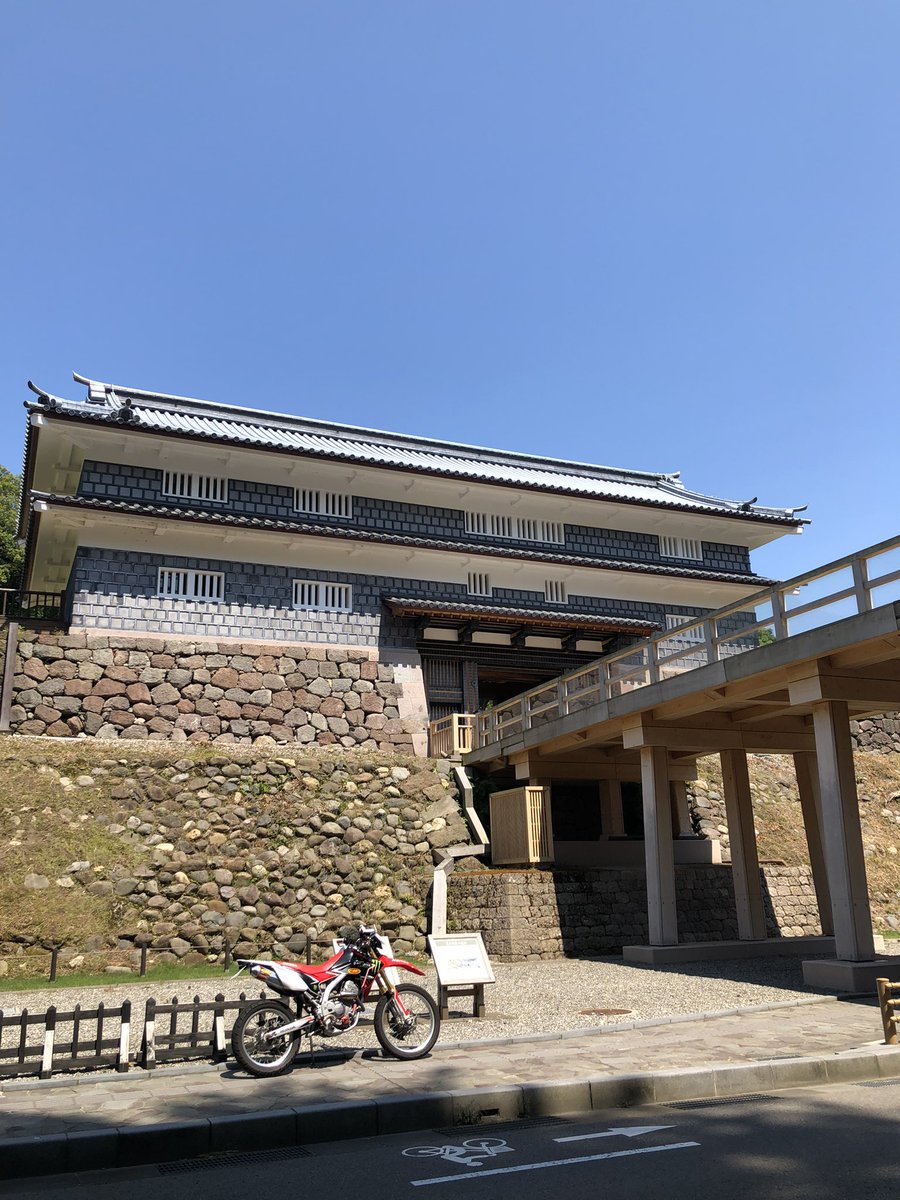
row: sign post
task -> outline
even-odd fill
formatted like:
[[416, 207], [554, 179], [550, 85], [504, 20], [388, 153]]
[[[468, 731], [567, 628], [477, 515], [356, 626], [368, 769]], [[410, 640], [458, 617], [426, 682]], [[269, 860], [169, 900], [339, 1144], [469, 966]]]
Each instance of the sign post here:
[[430, 935], [427, 940], [437, 974], [438, 984], [438, 1000], [441, 1019], [449, 1019], [449, 996], [473, 996], [473, 1017], [485, 1018], [484, 985], [496, 981], [480, 932]]

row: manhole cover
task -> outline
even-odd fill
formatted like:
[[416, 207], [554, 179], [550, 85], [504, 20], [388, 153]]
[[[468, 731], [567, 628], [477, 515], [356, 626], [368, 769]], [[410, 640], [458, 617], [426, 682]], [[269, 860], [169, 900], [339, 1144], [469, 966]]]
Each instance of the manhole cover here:
[[589, 1008], [580, 1011], [580, 1015], [612, 1016], [617, 1015], [630, 1015], [633, 1010], [606, 1008]]

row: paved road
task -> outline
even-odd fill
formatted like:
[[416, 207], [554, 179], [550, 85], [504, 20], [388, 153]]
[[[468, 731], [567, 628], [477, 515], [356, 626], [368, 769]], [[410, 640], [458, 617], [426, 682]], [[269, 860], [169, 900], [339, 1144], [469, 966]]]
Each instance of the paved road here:
[[263, 1152], [253, 1161], [232, 1165], [204, 1164], [201, 1171], [157, 1167], [0, 1184], [1, 1200], [160, 1200], [241, 1200], [254, 1195], [312, 1196], [359, 1192], [371, 1200], [397, 1196], [505, 1200], [541, 1200], [564, 1192], [567, 1200], [596, 1200], [598, 1194], [621, 1200], [663, 1196], [668, 1200], [819, 1200], [895, 1200], [900, 1184], [900, 1081], [804, 1089], [730, 1102], [640, 1108], [640, 1112], [618, 1109], [590, 1117], [410, 1134], [313, 1146], [309, 1152]]

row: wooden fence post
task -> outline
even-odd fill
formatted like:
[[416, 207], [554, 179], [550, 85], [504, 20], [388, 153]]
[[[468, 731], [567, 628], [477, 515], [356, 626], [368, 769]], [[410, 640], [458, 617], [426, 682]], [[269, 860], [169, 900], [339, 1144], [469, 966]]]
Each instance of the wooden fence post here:
[[131, 1001], [127, 1000], [122, 1003], [118, 1060], [116, 1068], [117, 1072], [123, 1073], [128, 1071], [130, 1063], [130, 1047]]
[[150, 998], [146, 1001], [143, 1033], [140, 1056], [141, 1060], [141, 1066], [146, 1070], [151, 1070], [155, 1068], [155, 1016], [156, 1002], [154, 998]]
[[225, 1061], [227, 1057], [227, 1051], [225, 1033], [225, 1013], [224, 1006], [225, 996], [219, 992], [214, 999], [217, 1006], [214, 1012], [214, 1061]]
[[52, 1005], [47, 1011], [45, 1021], [45, 1028], [42, 1061], [38, 1078], [45, 1079], [49, 1078], [52, 1072], [52, 1062], [55, 1033], [57, 1008]]

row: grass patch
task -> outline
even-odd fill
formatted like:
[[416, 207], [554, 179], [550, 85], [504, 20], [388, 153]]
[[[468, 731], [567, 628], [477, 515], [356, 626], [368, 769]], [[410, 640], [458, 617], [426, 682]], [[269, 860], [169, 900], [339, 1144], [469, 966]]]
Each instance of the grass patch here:
[[51, 984], [46, 977], [3, 978], [0, 982], [0, 994], [49, 990], [63, 990], [71, 988], [97, 987], [118, 984], [148, 983], [184, 980], [204, 980], [212, 978], [226, 978], [235, 971], [223, 972], [221, 967], [214, 964], [183, 964], [171, 963], [148, 967], [146, 974], [142, 977], [135, 972], [129, 975], [81, 972], [61, 975]]
[[[92, 816], [102, 804], [99, 789], [84, 788], [76, 794], [65, 792], [55, 772], [8, 752], [0, 758], [0, 902], [0, 942], [25, 935], [45, 944], [72, 942], [82, 944], [86, 938], [114, 933], [124, 905], [119, 897], [91, 895], [83, 886], [61, 887], [55, 882], [66, 875], [66, 868], [74, 861], [88, 861], [92, 867], [102, 867], [105, 877], [112, 868], [133, 869], [140, 861], [140, 851], [126, 839], [109, 834]], [[23, 881], [30, 873], [48, 878], [48, 887], [26, 889]]]

